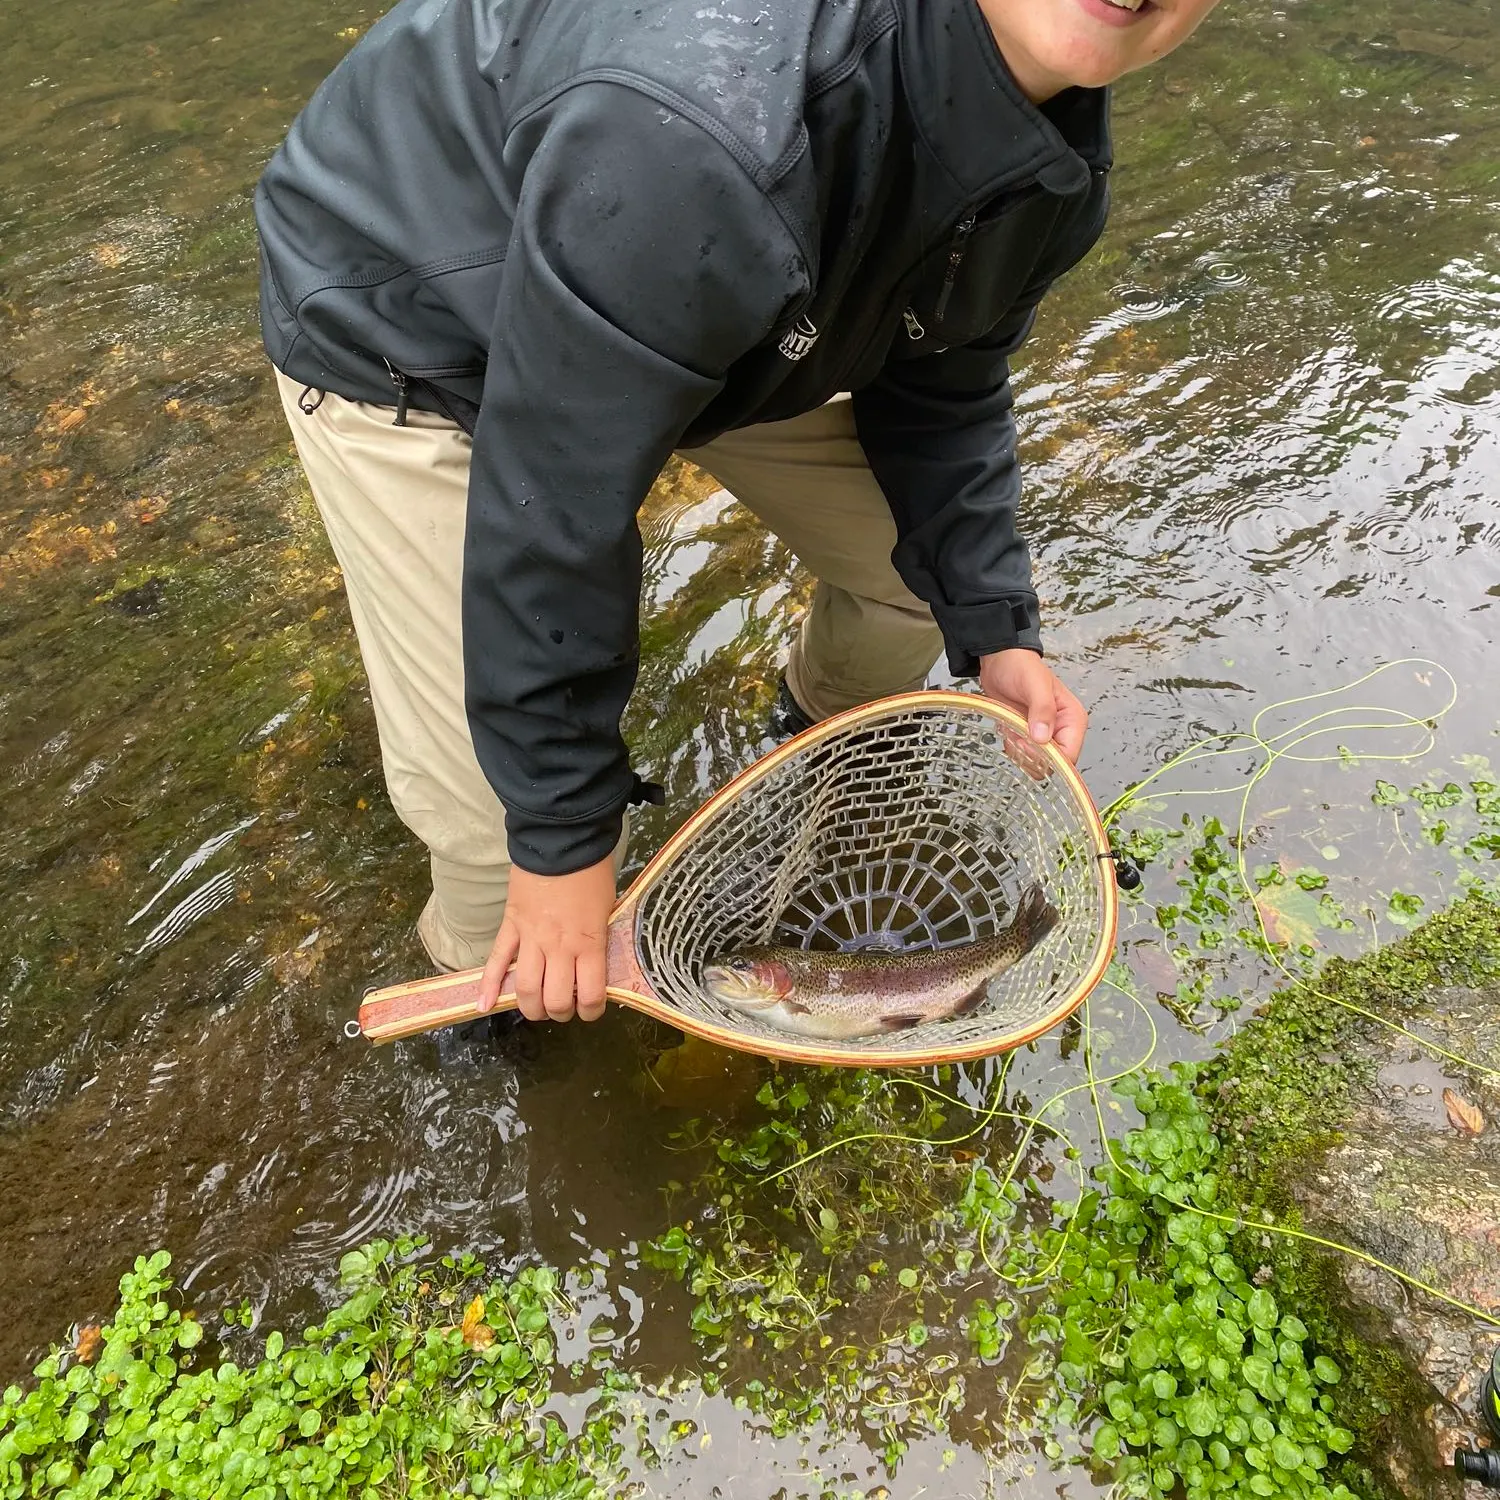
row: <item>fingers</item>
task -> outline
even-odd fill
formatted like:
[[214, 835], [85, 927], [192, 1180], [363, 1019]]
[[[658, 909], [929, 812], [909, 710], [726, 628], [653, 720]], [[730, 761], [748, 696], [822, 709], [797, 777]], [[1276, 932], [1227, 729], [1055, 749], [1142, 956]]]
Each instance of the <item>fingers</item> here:
[[606, 966], [604, 953], [591, 949], [575, 956], [565, 952], [549, 953], [539, 945], [523, 943], [515, 974], [515, 986], [519, 1009], [530, 1021], [568, 1022], [576, 1016], [583, 1021], [596, 1021], [606, 1009]]
[[518, 1008], [529, 1021], [541, 1021], [548, 1018], [549, 1012], [544, 991], [544, 985], [548, 967], [543, 947], [533, 941], [523, 941], [516, 963], [515, 980]]
[[1051, 742], [1071, 762], [1076, 763], [1087, 729], [1088, 715], [1079, 699], [1064, 686], [1038, 654], [1014, 647], [981, 658], [980, 685], [985, 694], [1021, 714], [1027, 725], [1026, 735], [1006, 733], [1006, 752], [1032, 776], [1042, 780], [1050, 771], [1039, 747]]
[[1020, 679], [1017, 683], [1030, 737], [1036, 744], [1046, 744], [1054, 738], [1058, 711], [1057, 689], [1060, 685], [1051, 671], [1040, 658], [1033, 655], [1018, 675]]
[[575, 987], [576, 961], [571, 953], [565, 952], [548, 955], [542, 987], [542, 1000], [547, 1018], [556, 1022], [569, 1022], [575, 1014]]
[[[608, 923], [614, 900], [614, 867], [608, 856], [585, 869], [558, 876], [544, 876], [513, 867], [502, 934], [514, 932], [514, 984], [518, 1008], [529, 1021], [567, 1021], [577, 1014], [588, 1020], [596, 1019], [605, 1008]], [[501, 956], [498, 939], [495, 960]]]
[[1033, 780], [1046, 781], [1052, 773], [1052, 766], [1041, 749], [1030, 737], [1011, 730], [1007, 727], [1002, 732], [1002, 739], [1007, 755]]
[[596, 949], [579, 955], [576, 966], [576, 987], [577, 1013], [580, 1019], [587, 1022], [596, 1020], [603, 1015], [606, 1005], [606, 962], [604, 953]]
[[511, 924], [503, 922], [485, 966], [481, 982], [479, 1005], [481, 1013], [487, 1013], [493, 1009], [499, 996], [504, 979], [515, 960], [519, 943], [519, 935]]
[[1064, 685], [1054, 677], [1056, 692], [1056, 712], [1054, 736], [1057, 747], [1070, 763], [1076, 764], [1086, 735], [1089, 716], [1081, 701]]

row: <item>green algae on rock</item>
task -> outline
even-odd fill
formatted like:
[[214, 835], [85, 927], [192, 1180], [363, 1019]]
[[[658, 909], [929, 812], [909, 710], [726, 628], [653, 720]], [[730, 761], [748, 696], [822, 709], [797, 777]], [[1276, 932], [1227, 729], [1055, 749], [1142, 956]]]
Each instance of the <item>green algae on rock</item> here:
[[[1462, 1134], [1450, 1124], [1441, 1098], [1445, 1085], [1492, 1114], [1500, 1107], [1500, 905], [1478, 888], [1398, 941], [1354, 961], [1331, 960], [1312, 981], [1280, 991], [1205, 1071], [1201, 1088], [1227, 1144], [1226, 1164], [1255, 1202], [1310, 1232], [1343, 1243], [1500, 1319], [1500, 1133]], [[1457, 1494], [1457, 1482], [1447, 1469], [1455, 1445], [1475, 1438], [1474, 1395], [1500, 1330], [1347, 1255], [1313, 1256], [1299, 1249], [1294, 1260], [1324, 1295], [1314, 1299], [1326, 1328], [1341, 1327], [1369, 1386], [1372, 1425], [1382, 1404], [1391, 1477], [1409, 1495]], [[1268, 1253], [1273, 1262], [1287, 1254], [1281, 1245]]]

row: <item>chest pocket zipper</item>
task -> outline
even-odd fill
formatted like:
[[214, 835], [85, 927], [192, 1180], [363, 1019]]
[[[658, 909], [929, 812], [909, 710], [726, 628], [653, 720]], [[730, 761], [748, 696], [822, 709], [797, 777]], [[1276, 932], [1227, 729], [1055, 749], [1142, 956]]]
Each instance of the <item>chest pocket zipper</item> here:
[[934, 312], [936, 322], [942, 322], [957, 281], [958, 275], [966, 255], [968, 242], [977, 221], [977, 215], [971, 213], [957, 224], [950, 249], [945, 276]]

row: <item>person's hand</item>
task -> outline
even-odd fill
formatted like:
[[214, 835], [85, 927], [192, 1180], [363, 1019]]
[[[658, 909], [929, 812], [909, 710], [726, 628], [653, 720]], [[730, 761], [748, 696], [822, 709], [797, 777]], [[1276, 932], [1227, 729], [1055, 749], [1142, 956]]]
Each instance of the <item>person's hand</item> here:
[[515, 989], [521, 1013], [530, 1021], [568, 1021], [576, 1014], [584, 1021], [597, 1020], [605, 1008], [607, 926], [615, 900], [615, 874], [612, 859], [608, 857], [591, 867], [563, 876], [540, 876], [512, 866], [505, 915], [482, 978], [479, 1009], [486, 1012], [494, 1006], [507, 970], [515, 966]]
[[[1068, 761], [1076, 764], [1087, 729], [1088, 715], [1079, 699], [1064, 686], [1037, 652], [1017, 647], [981, 657], [980, 686], [985, 695], [1025, 717], [1030, 740], [1037, 745], [1053, 741]], [[1042, 764], [1033, 752], [1032, 759]]]

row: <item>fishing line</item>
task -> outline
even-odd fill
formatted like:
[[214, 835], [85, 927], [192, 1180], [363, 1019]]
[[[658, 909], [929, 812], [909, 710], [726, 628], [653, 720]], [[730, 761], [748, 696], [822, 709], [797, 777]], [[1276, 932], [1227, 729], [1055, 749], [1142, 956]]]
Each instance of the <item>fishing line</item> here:
[[[1241, 794], [1234, 842], [1236, 875], [1253, 911], [1264, 953], [1292, 986], [1386, 1028], [1429, 1053], [1484, 1076], [1500, 1080], [1500, 1070], [1454, 1052], [1357, 1003], [1319, 989], [1311, 977], [1295, 972], [1282, 960], [1279, 944], [1272, 940], [1245, 855], [1250, 801], [1257, 787], [1281, 760], [1310, 765], [1335, 763], [1351, 754], [1342, 748], [1336, 754], [1308, 755], [1294, 753], [1310, 742], [1327, 734], [1410, 728], [1422, 731], [1419, 747], [1405, 752], [1363, 752], [1353, 756], [1356, 761], [1403, 763], [1419, 760], [1436, 748], [1436, 727], [1458, 702], [1458, 684], [1448, 669], [1430, 659], [1413, 657], [1385, 663], [1345, 686], [1275, 702], [1256, 712], [1248, 731], [1226, 731], [1209, 737], [1184, 750], [1108, 804], [1101, 815], [1107, 828], [1116, 823], [1120, 815], [1140, 799], [1141, 791], [1174, 768], [1207, 759], [1258, 749], [1266, 758], [1247, 781], [1228, 787], [1157, 792], [1153, 799]], [[1349, 693], [1390, 671], [1406, 666], [1430, 668], [1447, 682], [1447, 700], [1430, 716], [1421, 719], [1400, 709], [1358, 704], [1322, 711], [1270, 737], [1260, 732], [1263, 721], [1275, 712]], [[1387, 715], [1384, 721], [1349, 723], [1340, 716], [1359, 713]], [[1209, 749], [1223, 739], [1232, 743]]]
[[[1423, 730], [1427, 742], [1422, 749], [1402, 755], [1367, 755], [1359, 759], [1405, 760], [1419, 758], [1435, 745], [1435, 727], [1458, 702], [1458, 685], [1450, 672], [1439, 663], [1415, 656], [1386, 663], [1340, 687], [1278, 701], [1263, 708], [1255, 714], [1249, 730], [1226, 730], [1206, 737], [1174, 756], [1105, 806], [1100, 815], [1107, 828], [1128, 805], [1138, 800], [1142, 790], [1177, 767], [1201, 759], [1209, 759], [1233, 753], [1242, 748], [1260, 748], [1273, 758], [1280, 758], [1274, 748], [1279, 741], [1301, 733], [1308, 726], [1343, 712], [1377, 713], [1393, 716], [1397, 722], [1346, 726], [1350, 729], [1415, 727]], [[1369, 705], [1352, 705], [1342, 710], [1328, 710], [1272, 737], [1262, 736], [1259, 727], [1263, 719], [1274, 712], [1301, 704], [1324, 700], [1357, 689], [1387, 672], [1403, 666], [1428, 667], [1442, 674], [1449, 686], [1449, 698], [1437, 712], [1421, 720], [1403, 710]], [[1243, 784], [1238, 782], [1227, 788], [1173, 791], [1157, 794], [1164, 798], [1194, 795], [1224, 795], [1240, 789]], [[1247, 741], [1246, 747], [1231, 743], [1216, 749], [1207, 748], [1221, 741]]]
[[[1062, 1261], [1073, 1233], [1086, 1189], [1081, 1165], [1074, 1180], [1081, 1192], [1064, 1224], [1058, 1249], [1050, 1263], [1029, 1278], [1011, 1277], [996, 1265], [989, 1253], [986, 1237], [992, 1217], [987, 1213], [979, 1225], [978, 1248], [985, 1265], [998, 1279], [1019, 1290], [1027, 1290], [1045, 1283]], [[1154, 1017], [1137, 998], [1106, 977], [1103, 982], [1128, 995], [1144, 1016], [1150, 1032], [1150, 1041], [1145, 1053], [1140, 1059], [1100, 1082], [1107, 1085], [1137, 1074], [1150, 1065], [1159, 1045], [1159, 1033]], [[1029, 1127], [1013, 1154], [1005, 1176], [996, 1179], [1002, 1197], [1015, 1178], [1033, 1135]], [[1035, 1114], [1039, 1121], [1057, 1103], [1070, 1095], [1095, 1088], [1091, 1072], [1082, 1081], [1055, 1092]], [[1053, 1127], [1077, 1160], [1081, 1160], [1071, 1136]], [[1089, 1004], [1086, 1000], [1083, 1021], [1086, 1043], [1089, 1032]], [[1091, 1060], [1086, 1050], [1085, 1060], [1091, 1070]]]
[[[982, 1132], [996, 1119], [1007, 1119], [1018, 1123], [1040, 1125], [1067, 1141], [1066, 1133], [1035, 1116], [1023, 1116], [1000, 1108], [1009, 1071], [1015, 1055], [1009, 1052], [1005, 1057], [991, 1090], [989, 1103], [977, 1116], [975, 1125], [957, 1136], [936, 1138], [892, 1132], [875, 1131], [854, 1133], [839, 1137], [759, 1179], [763, 1183], [768, 1184], [783, 1176], [806, 1167], [823, 1156], [844, 1146], [869, 1141], [880, 1141], [936, 1147], [946, 1147], [963, 1144]], [[929, 1095], [963, 1111], [970, 1111], [971, 1105], [919, 1080], [895, 1076], [887, 1080], [893, 1085], [904, 1086]]]
[[[1194, 763], [1254, 752], [1265, 758], [1247, 779], [1225, 787], [1183, 789], [1153, 793], [1153, 800], [1195, 796], [1239, 796], [1234, 869], [1255, 914], [1263, 952], [1291, 985], [1384, 1027], [1430, 1053], [1489, 1077], [1500, 1078], [1500, 1071], [1461, 1056], [1360, 1005], [1319, 989], [1311, 979], [1288, 968], [1272, 938], [1245, 858], [1250, 802], [1257, 787], [1280, 761], [1311, 765], [1348, 760], [1410, 764], [1435, 749], [1437, 727], [1458, 702], [1458, 683], [1442, 664], [1415, 656], [1383, 664], [1345, 686], [1283, 700], [1258, 710], [1248, 730], [1223, 731], [1189, 746], [1109, 803], [1101, 814], [1106, 828], [1116, 825], [1122, 813], [1141, 801], [1142, 792], [1169, 772]], [[1045, 1268], [1027, 1278], [1009, 1276], [993, 1259], [987, 1240], [994, 1216], [986, 1211], [979, 1223], [978, 1248], [985, 1265], [998, 1280], [1021, 1291], [1044, 1284], [1064, 1258], [1085, 1197], [1084, 1168], [1070, 1166], [1082, 1159], [1070, 1132], [1044, 1118], [1062, 1099], [1088, 1090], [1105, 1158], [1141, 1186], [1147, 1181], [1125, 1158], [1107, 1131], [1099, 1091], [1147, 1069], [1159, 1048], [1160, 1034], [1152, 1012], [1139, 997], [1108, 977], [1101, 981], [1125, 996], [1144, 1018], [1151, 1034], [1144, 1056], [1126, 1068], [1102, 1078], [1095, 1072], [1092, 1001], [1082, 1007], [1086, 1079], [1057, 1091], [1029, 1116], [1000, 1108], [1015, 1053], [1008, 1054], [971, 1129], [943, 1139], [871, 1130], [841, 1137], [762, 1178], [768, 1184], [843, 1146], [878, 1140], [929, 1147], [947, 1147], [966, 1143], [1001, 1118], [1023, 1126], [1023, 1133], [1003, 1174], [991, 1174], [1002, 1197], [1015, 1180], [1038, 1129], [1047, 1131], [1065, 1146], [1070, 1164], [1066, 1169], [1081, 1191], [1063, 1225], [1057, 1251]], [[1446, 702], [1424, 719], [1400, 709], [1358, 704], [1320, 711], [1272, 735], [1261, 730], [1269, 715], [1353, 691], [1391, 671], [1408, 665], [1439, 673], [1448, 686]], [[1462, 1313], [1499, 1328], [1500, 1318], [1450, 1295], [1360, 1249], [1284, 1225], [1221, 1213], [1168, 1199], [1181, 1209], [1240, 1232], [1256, 1230], [1311, 1244], [1364, 1263]], [[1420, 732], [1418, 747], [1401, 752], [1349, 752], [1341, 743], [1334, 754], [1305, 754], [1305, 747], [1324, 736], [1404, 729]], [[890, 1081], [961, 1110], [972, 1110], [972, 1104], [923, 1081], [894, 1076]], [[1350, 723], [1351, 713], [1370, 717]]]
[[[1246, 1215], [1228, 1215], [1202, 1208], [1191, 1202], [1168, 1198], [1176, 1208], [1230, 1227], [1234, 1232], [1257, 1230], [1316, 1245], [1323, 1249], [1346, 1255], [1379, 1270], [1457, 1310], [1500, 1329], [1500, 1318], [1450, 1295], [1360, 1249], [1285, 1225], [1250, 1218]], [[1119, 1151], [1118, 1143], [1109, 1137], [1105, 1124], [1093, 1067], [1092, 1019], [1086, 1001], [1083, 1020], [1085, 1061], [1101, 1146], [1111, 1164], [1148, 1192], [1147, 1179]], [[1144, 1011], [1145, 1007], [1141, 1000], [1107, 978], [1106, 982]], [[1098, 1084], [1106, 1085], [1124, 1075], [1114, 1075], [1113, 1079], [1096, 1080]]]

